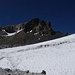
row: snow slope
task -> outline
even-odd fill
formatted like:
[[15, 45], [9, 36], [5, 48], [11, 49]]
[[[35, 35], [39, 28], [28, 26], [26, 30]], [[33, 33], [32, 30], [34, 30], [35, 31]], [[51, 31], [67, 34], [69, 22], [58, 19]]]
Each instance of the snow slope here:
[[40, 71], [44, 70], [46, 71], [48, 75], [75, 75], [75, 34], [68, 36], [54, 40], [50, 41], [48, 41], [36, 44], [29, 45], [25, 46], [21, 46], [12, 48], [0, 49], [0, 67], [5, 68], [17, 69], [24, 70], [30, 70], [32, 72], [42, 72]]
[[8, 34], [3, 36], [12, 36], [22, 31], [23, 29], [17, 31], [13, 33], [9, 33], [7, 32], [3, 29], [2, 31], [6, 32]]

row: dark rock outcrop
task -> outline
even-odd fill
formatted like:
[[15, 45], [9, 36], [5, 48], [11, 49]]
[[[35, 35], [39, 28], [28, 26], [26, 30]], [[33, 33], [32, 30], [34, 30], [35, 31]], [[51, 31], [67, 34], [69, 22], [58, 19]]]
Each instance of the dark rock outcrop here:
[[46, 71], [44, 70], [40, 73], [42, 74], [46, 74]]
[[[17, 46], [25, 45], [32, 44], [45, 41], [54, 39], [59, 38], [65, 36], [63, 33], [59, 32], [55, 32], [51, 27], [51, 23], [47, 21], [40, 20], [39, 18], [33, 18], [27, 22], [19, 24], [13, 25], [4, 26], [0, 27], [0, 48], [5, 48]], [[9, 36], [8, 37], [8, 33], [17, 33], [15, 35]], [[19, 30], [22, 30], [20, 32], [16, 32]]]
[[4, 69], [0, 68], [0, 75], [47, 75], [43, 73], [39, 73], [29, 72], [29, 70], [27, 71], [22, 71], [18, 69], [13, 70], [11, 69], [7, 69], [9, 68]]

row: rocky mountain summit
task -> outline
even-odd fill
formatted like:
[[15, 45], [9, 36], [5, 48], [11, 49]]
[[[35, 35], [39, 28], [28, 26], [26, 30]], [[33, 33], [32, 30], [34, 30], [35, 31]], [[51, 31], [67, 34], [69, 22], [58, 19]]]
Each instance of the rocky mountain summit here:
[[42, 20], [41, 20], [38, 18], [33, 18], [27, 22], [26, 22], [20, 24], [12, 25], [4, 26], [0, 26], [0, 48], [4, 48], [18, 46], [32, 44], [41, 42], [54, 39], [59, 38], [65, 36], [65, 34], [62, 34], [64, 33], [54, 31], [51, 26], [51, 22], [46, 21]]

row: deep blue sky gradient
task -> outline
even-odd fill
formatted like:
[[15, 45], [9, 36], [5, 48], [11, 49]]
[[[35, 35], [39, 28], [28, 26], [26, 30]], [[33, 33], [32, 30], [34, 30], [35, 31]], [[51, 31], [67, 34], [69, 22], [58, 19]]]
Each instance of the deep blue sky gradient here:
[[20, 23], [25, 22], [34, 17], [37, 17], [43, 20], [47, 20], [51, 22], [52, 24], [53, 29], [57, 31], [60, 31], [66, 33], [66, 32], [73, 33], [75, 32], [75, 0], [0, 0], [0, 26], [5, 25], [9, 25], [16, 24]]

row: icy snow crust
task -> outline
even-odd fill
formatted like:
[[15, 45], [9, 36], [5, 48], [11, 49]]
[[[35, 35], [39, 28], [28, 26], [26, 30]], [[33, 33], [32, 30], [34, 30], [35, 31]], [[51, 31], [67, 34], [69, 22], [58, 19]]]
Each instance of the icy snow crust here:
[[22, 71], [29, 70], [31, 72], [36, 72], [40, 73], [43, 69], [44, 70], [47, 72], [47, 75], [75, 75], [75, 34], [68, 36], [54, 40], [50, 41], [48, 41], [36, 44], [29, 45], [25, 46], [21, 46], [12, 48], [0, 49], [0, 67], [4, 68], [17, 69], [24, 70]]

